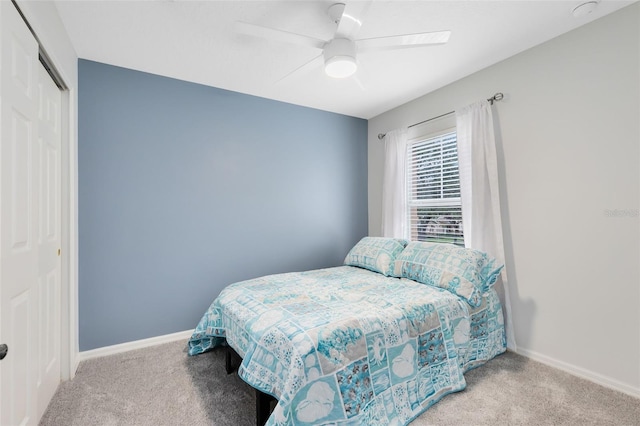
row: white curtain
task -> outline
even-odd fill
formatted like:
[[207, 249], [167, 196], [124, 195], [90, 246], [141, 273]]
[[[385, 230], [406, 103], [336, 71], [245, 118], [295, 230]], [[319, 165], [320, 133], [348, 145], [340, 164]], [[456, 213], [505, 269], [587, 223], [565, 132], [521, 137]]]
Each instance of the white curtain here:
[[382, 203], [382, 236], [394, 238], [406, 238], [406, 222], [407, 218], [406, 203], [406, 164], [407, 132], [406, 128], [389, 131], [384, 138], [384, 149], [385, 153], [384, 162]]
[[[496, 258], [501, 264], [505, 262], [499, 191], [497, 161], [493, 122], [492, 107], [488, 101], [483, 100], [456, 111], [456, 118], [458, 153], [464, 238], [466, 247], [474, 248], [485, 252]], [[505, 314], [505, 324], [508, 347], [516, 351], [516, 345], [512, 320], [506, 268], [503, 268], [501, 278], [496, 285], [497, 292], [502, 292]]]

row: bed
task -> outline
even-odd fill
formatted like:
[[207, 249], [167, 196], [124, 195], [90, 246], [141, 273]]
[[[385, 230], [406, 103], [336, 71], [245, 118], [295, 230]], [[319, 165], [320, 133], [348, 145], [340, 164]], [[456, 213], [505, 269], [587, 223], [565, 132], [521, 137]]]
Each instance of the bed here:
[[262, 393], [275, 396], [277, 403], [267, 421], [267, 425], [406, 425], [445, 395], [465, 389], [464, 373], [505, 351], [506, 347], [502, 309], [493, 285], [502, 267], [484, 253], [447, 244], [419, 243], [393, 239], [365, 237], [348, 253], [344, 266], [309, 271], [271, 275], [229, 285], [220, 293], [203, 316], [189, 341], [189, 354], [194, 355], [222, 346], [229, 346], [243, 359], [237, 371], [243, 380]]

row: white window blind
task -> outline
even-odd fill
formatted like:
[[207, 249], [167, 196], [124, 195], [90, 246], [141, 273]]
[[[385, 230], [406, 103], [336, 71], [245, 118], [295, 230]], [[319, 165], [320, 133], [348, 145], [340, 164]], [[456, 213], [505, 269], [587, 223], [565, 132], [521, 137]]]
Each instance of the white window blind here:
[[408, 145], [407, 178], [408, 227], [411, 240], [420, 241], [443, 242], [464, 246], [460, 193], [460, 183], [458, 165], [456, 132], [450, 130], [445, 133], [423, 139], [416, 140]]

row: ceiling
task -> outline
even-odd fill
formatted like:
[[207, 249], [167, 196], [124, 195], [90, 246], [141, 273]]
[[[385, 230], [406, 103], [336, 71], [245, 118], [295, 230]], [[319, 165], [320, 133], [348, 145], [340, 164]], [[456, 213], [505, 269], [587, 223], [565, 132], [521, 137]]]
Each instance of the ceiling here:
[[337, 27], [328, 17], [327, 8], [338, 0], [303, 1], [282, 1], [278, 0], [246, 1], [141, 0], [134, 1], [54, 0], [79, 58], [86, 59], [319, 109], [368, 119], [630, 4], [634, 1], [601, 0], [594, 12], [574, 18], [572, 9], [587, 0], [521, 1], [372, 1], [356, 38], [365, 38], [444, 30], [452, 30], [448, 44], [358, 54], [358, 71], [354, 77], [335, 79], [325, 75], [321, 65], [309, 72], [283, 77], [319, 54], [312, 48], [267, 40], [237, 33], [233, 22], [242, 21], [330, 40]]

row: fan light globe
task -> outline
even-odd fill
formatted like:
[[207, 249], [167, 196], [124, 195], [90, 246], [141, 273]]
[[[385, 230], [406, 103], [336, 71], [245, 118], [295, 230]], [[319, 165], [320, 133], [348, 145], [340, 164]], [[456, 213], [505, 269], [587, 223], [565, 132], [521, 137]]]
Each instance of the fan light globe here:
[[325, 61], [325, 73], [329, 76], [335, 78], [344, 78], [348, 77], [352, 75], [356, 72], [357, 68], [356, 62], [354, 58], [349, 56], [335, 56]]
[[337, 38], [328, 42], [325, 46], [323, 52], [325, 67], [325, 72], [328, 76], [336, 78], [345, 78], [354, 74], [357, 68], [356, 58], [356, 51], [355, 44], [352, 40], [343, 38]]

